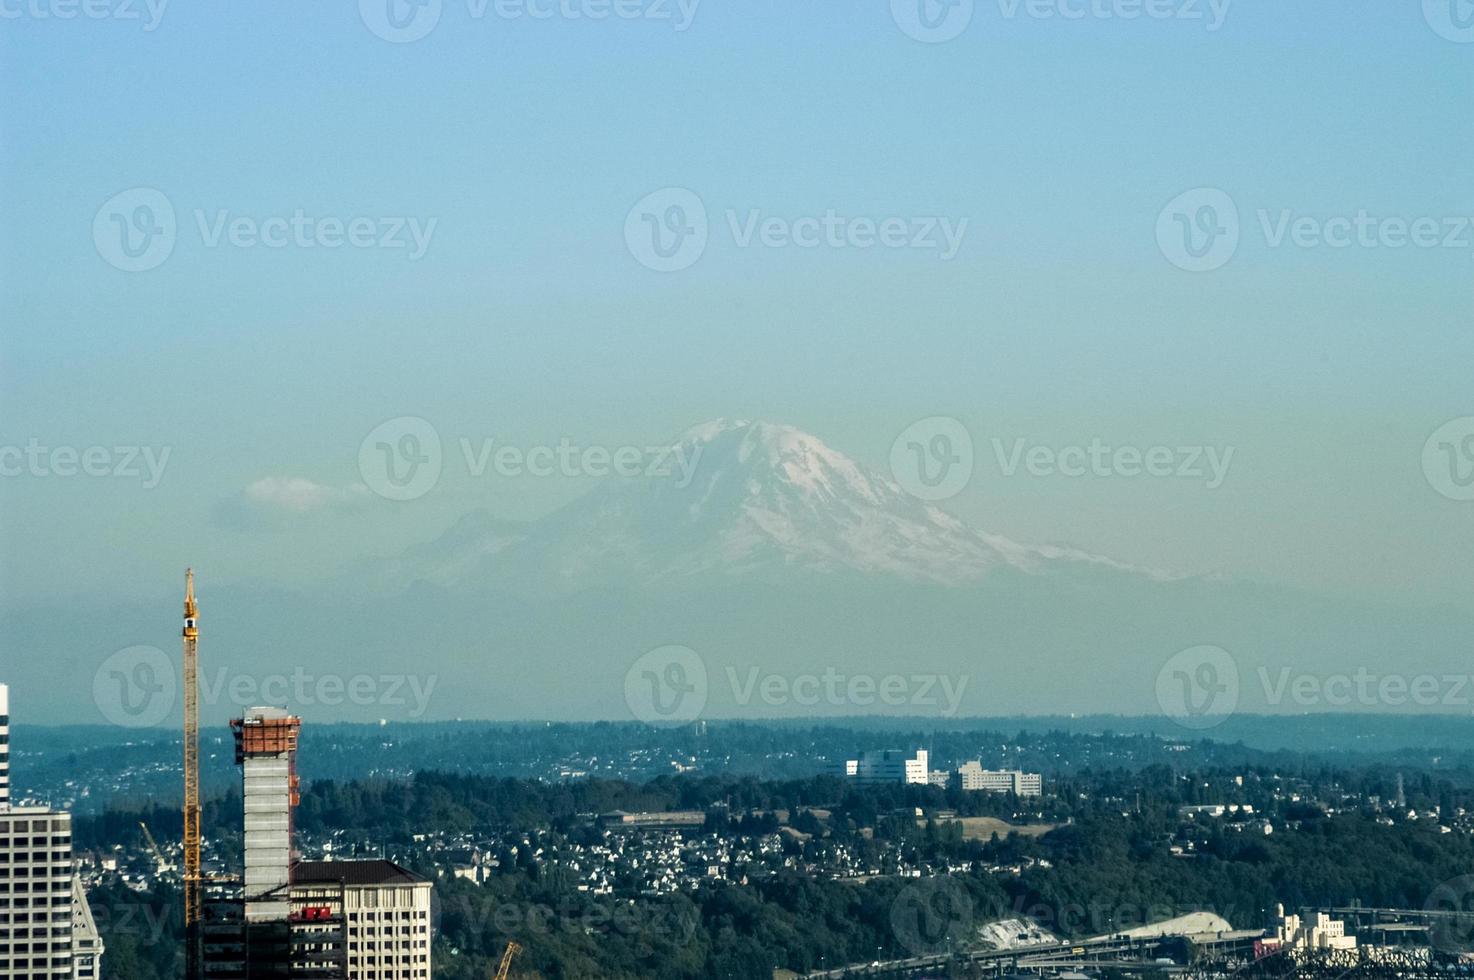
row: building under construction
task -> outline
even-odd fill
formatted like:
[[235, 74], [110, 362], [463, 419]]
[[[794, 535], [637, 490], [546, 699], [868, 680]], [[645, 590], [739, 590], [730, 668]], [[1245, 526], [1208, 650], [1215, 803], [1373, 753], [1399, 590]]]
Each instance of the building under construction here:
[[236, 762], [242, 769], [244, 813], [244, 872], [241, 880], [208, 882], [203, 898], [199, 935], [202, 977], [212, 980], [262, 980], [287, 977], [311, 980], [430, 980], [430, 882], [386, 860], [299, 862], [293, 848], [293, 811], [300, 799], [296, 763], [301, 720], [280, 708], [251, 708], [244, 717], [232, 721]]

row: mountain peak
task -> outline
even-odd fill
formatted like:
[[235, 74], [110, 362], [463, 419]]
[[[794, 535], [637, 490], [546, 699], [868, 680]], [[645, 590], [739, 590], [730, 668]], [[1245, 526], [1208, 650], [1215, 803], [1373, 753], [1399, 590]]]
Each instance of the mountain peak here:
[[821, 439], [793, 426], [762, 421], [717, 419], [689, 430], [676, 445], [676, 450], [695, 465], [696, 481], [712, 489], [724, 481], [742, 480], [746, 496], [760, 496], [765, 489], [779, 489], [814, 497], [827, 504], [841, 503], [846, 496], [855, 496], [872, 505], [899, 503], [904, 494], [887, 480], [866, 471], [851, 458], [825, 444]]
[[791, 582], [800, 577], [854, 575], [954, 586], [975, 582], [999, 567], [1035, 574], [1073, 563], [1116, 564], [1068, 549], [1025, 546], [971, 527], [797, 427], [769, 422], [722, 418], [693, 427], [672, 444], [664, 466], [646, 476], [597, 484], [589, 493], [510, 537], [501, 526], [482, 536], [466, 523], [429, 547], [445, 551], [438, 563], [430, 553], [414, 556], [441, 566], [416, 577], [525, 591], [554, 592], [606, 586], [674, 586], [712, 579]]

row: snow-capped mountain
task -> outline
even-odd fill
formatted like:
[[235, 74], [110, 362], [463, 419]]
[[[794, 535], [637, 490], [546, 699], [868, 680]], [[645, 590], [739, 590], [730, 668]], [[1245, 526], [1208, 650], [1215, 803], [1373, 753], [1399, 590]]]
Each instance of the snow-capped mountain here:
[[830, 577], [855, 574], [950, 586], [970, 584], [1003, 567], [1034, 575], [1080, 563], [1126, 570], [1116, 562], [1070, 549], [1024, 545], [973, 528], [808, 434], [790, 426], [742, 420], [716, 420], [692, 429], [676, 440], [646, 476], [600, 484], [585, 496], [525, 528], [514, 528], [476, 515], [463, 520], [440, 539], [395, 562], [379, 579], [421, 580], [448, 587], [488, 584], [512, 591], [561, 591], [609, 585], [675, 587], [715, 576], [766, 582], [798, 573]]

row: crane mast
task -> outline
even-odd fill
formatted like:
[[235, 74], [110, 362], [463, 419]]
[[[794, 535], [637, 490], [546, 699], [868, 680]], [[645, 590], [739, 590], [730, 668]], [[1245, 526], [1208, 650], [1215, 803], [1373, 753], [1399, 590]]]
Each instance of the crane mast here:
[[194, 580], [192, 568], [186, 571], [186, 591], [183, 616], [183, 680], [184, 702], [183, 737], [184, 747], [184, 786], [183, 827], [185, 922], [188, 927], [194, 927], [200, 918], [202, 897], [199, 760], [198, 667], [197, 658], [198, 610], [194, 592]]
[[498, 970], [495, 976], [495, 980], [507, 980], [513, 960], [523, 947], [514, 941], [509, 941], [507, 945]]

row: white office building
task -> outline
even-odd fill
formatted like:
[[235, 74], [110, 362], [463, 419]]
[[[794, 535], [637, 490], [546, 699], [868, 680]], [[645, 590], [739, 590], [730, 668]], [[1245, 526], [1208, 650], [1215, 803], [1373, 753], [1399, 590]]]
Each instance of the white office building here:
[[354, 980], [428, 980], [431, 976], [431, 882], [387, 860], [300, 862], [293, 867], [290, 890], [294, 909], [323, 908], [335, 919], [340, 916], [346, 933], [346, 975]]
[[845, 761], [840, 768], [840, 774], [863, 784], [899, 783], [924, 785], [928, 783], [928, 751], [919, 749], [914, 756], [908, 756], [904, 750], [879, 750], [863, 753], [859, 759]]
[[97, 980], [104, 950], [79, 879], [73, 872], [71, 814], [41, 806], [8, 806], [0, 807], [0, 980]]
[[104, 948], [73, 861], [71, 814], [44, 806], [16, 806], [11, 804], [9, 778], [9, 712], [7, 687], [0, 684], [0, 980], [98, 980]]
[[1037, 773], [1028, 773], [1016, 770], [989, 770], [982, 768], [980, 761], [966, 762], [957, 771], [958, 786], [965, 791], [978, 791], [1012, 793], [1021, 797], [1036, 797], [1042, 794], [1042, 776]]

